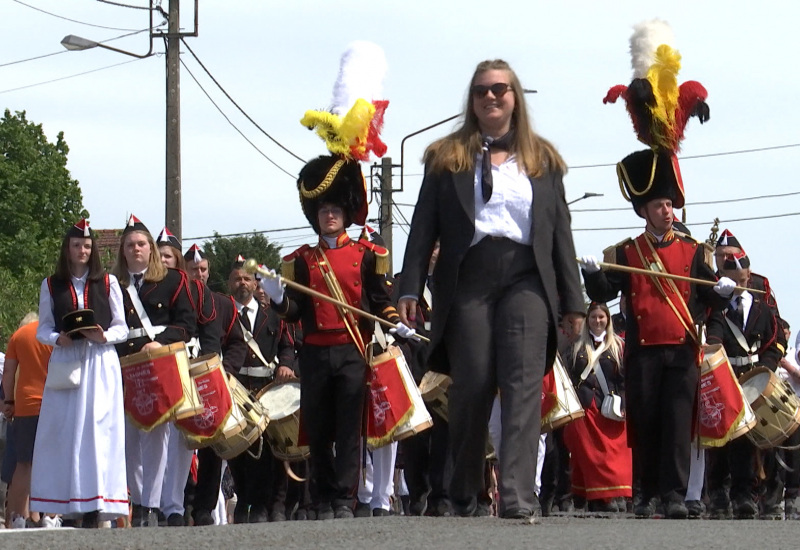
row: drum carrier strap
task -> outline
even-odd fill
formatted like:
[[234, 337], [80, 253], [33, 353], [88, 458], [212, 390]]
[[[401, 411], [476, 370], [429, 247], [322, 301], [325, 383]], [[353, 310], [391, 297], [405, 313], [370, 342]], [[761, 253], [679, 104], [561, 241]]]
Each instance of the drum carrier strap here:
[[155, 336], [163, 332], [167, 327], [163, 325], [152, 325], [148, 315], [144, 308], [137, 291], [133, 285], [129, 284], [125, 288], [130, 298], [136, 312], [142, 325], [142, 328], [129, 330], [128, 340], [141, 337], [146, 335], [151, 341], [154, 341]]
[[[239, 319], [238, 321], [243, 332], [245, 341], [250, 349], [263, 364], [263, 367], [241, 367], [239, 371], [242, 375], [272, 377], [277, 367], [277, 361], [275, 358], [272, 362], [268, 362], [263, 355], [257, 342], [251, 332], [245, 328]], [[266, 369], [263, 374], [259, 371], [262, 369]], [[257, 371], [253, 369], [260, 369]]]
[[735, 323], [731, 322], [729, 318], [725, 315], [725, 319], [731, 331], [740, 347], [747, 353], [747, 357], [729, 357], [729, 362], [734, 366], [738, 366], [755, 365], [759, 360], [759, 356], [755, 352], [761, 347], [761, 340], [756, 341], [752, 346], [748, 346], [745, 338], [742, 332]]

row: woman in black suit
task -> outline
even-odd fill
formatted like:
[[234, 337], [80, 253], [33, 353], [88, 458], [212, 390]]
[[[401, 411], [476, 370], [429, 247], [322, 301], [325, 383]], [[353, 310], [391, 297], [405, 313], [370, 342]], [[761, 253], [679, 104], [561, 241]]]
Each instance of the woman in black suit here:
[[483, 466], [488, 422], [492, 401], [499, 388], [502, 402], [502, 427], [499, 514], [508, 518], [532, 519], [540, 509], [534, 488], [540, 419], [541, 378], [554, 361], [558, 315], [563, 314], [571, 321], [583, 316], [583, 301], [562, 180], [566, 165], [553, 146], [531, 130], [521, 83], [505, 61], [497, 60], [480, 62], [471, 78], [463, 125], [452, 134], [430, 145], [425, 154], [426, 168], [405, 255], [398, 310], [404, 323], [412, 322], [427, 273], [428, 262], [436, 240], [440, 240], [440, 256], [433, 276], [434, 284], [431, 367], [453, 376], [449, 399], [453, 470], [450, 494], [456, 513], [471, 516], [477, 508], [476, 496], [483, 486]]

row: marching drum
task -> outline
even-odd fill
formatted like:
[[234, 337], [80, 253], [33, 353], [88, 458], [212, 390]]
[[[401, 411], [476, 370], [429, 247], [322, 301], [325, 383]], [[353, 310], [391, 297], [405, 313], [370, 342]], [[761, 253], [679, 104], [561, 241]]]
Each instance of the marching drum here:
[[373, 357], [370, 362], [369, 383], [369, 410], [367, 430], [367, 440], [369, 448], [374, 449], [410, 436], [432, 426], [432, 420], [426, 408], [400, 348], [390, 345], [383, 354]]
[[190, 366], [186, 346], [182, 341], [154, 349], [142, 351], [120, 358], [124, 388], [124, 409], [135, 425], [144, 431], [148, 431], [167, 421], [191, 417], [203, 411], [203, 406], [194, 383], [189, 373]]
[[420, 382], [419, 389], [420, 393], [429, 410], [440, 416], [443, 420], [448, 421], [448, 406], [447, 391], [453, 380], [448, 376], [444, 374], [432, 371], [427, 371]]
[[269, 420], [260, 402], [254, 398], [240, 382], [232, 375], [226, 373], [233, 401], [233, 407], [220, 436], [210, 445], [216, 454], [225, 460], [229, 460], [248, 450], [261, 436], [267, 427]]
[[703, 359], [700, 366], [700, 382], [698, 411], [700, 447], [720, 447], [732, 440], [747, 433], [755, 426], [756, 417], [735, 376], [723, 346], [719, 344], [704, 346]]
[[560, 358], [557, 354], [553, 367], [544, 377], [542, 387], [541, 433], [546, 433], [562, 427], [572, 421], [585, 416], [578, 397], [565, 368], [562, 363]]
[[266, 437], [274, 456], [278, 459], [291, 462], [305, 460], [310, 456], [310, 450], [308, 446], [299, 446], [300, 412], [300, 401], [301, 389], [299, 381], [290, 381], [283, 383], [271, 383], [258, 393], [257, 398], [265, 410], [269, 420], [266, 430]]
[[233, 408], [233, 399], [219, 355], [212, 354], [200, 357], [191, 363], [190, 374], [195, 385], [204, 407], [201, 413], [189, 418], [176, 421], [177, 426], [186, 436], [190, 448], [200, 448], [210, 445], [214, 439], [221, 435]]
[[800, 401], [785, 381], [780, 380], [772, 371], [765, 367], [758, 367], [742, 375], [739, 380], [745, 397], [752, 407], [758, 419], [757, 424], [746, 434], [758, 448], [769, 449], [779, 445], [794, 433], [800, 424]]

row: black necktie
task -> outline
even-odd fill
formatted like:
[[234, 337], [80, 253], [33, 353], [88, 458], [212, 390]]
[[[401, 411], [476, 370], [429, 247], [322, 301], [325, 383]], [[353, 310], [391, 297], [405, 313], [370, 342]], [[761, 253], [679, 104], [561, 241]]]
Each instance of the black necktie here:
[[134, 274], [134, 284], [137, 291], [141, 289], [143, 274]]
[[247, 331], [252, 332], [252, 327], [249, 316], [250, 307], [244, 306], [241, 312], [241, 321], [243, 326]]
[[482, 195], [485, 203], [489, 201], [491, 197], [493, 188], [491, 153], [491, 148], [509, 151], [514, 135], [513, 129], [501, 137], [496, 139], [489, 136], [483, 136], [482, 151], [483, 149], [481, 176]]
[[729, 312], [729, 316], [736, 326], [743, 330], [744, 320], [743, 315], [742, 300], [741, 296], [737, 296], [734, 300], [734, 306]]

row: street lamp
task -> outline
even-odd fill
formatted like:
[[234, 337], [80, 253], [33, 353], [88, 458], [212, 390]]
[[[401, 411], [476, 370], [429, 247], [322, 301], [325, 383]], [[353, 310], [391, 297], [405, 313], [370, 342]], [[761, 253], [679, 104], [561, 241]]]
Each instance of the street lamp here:
[[98, 47], [127, 55], [141, 59], [153, 55], [152, 48], [152, 32], [150, 35], [150, 50], [144, 55], [137, 54], [120, 49], [98, 42], [93, 41], [85, 38], [73, 35], [67, 35], [61, 42], [62, 46], [71, 51], [81, 51]]
[[567, 205], [570, 205], [576, 202], [586, 199], [594, 197], [600, 197], [605, 195], [602, 193], [600, 193], [586, 192], [584, 195], [578, 198], [568, 202], [567, 201]]

